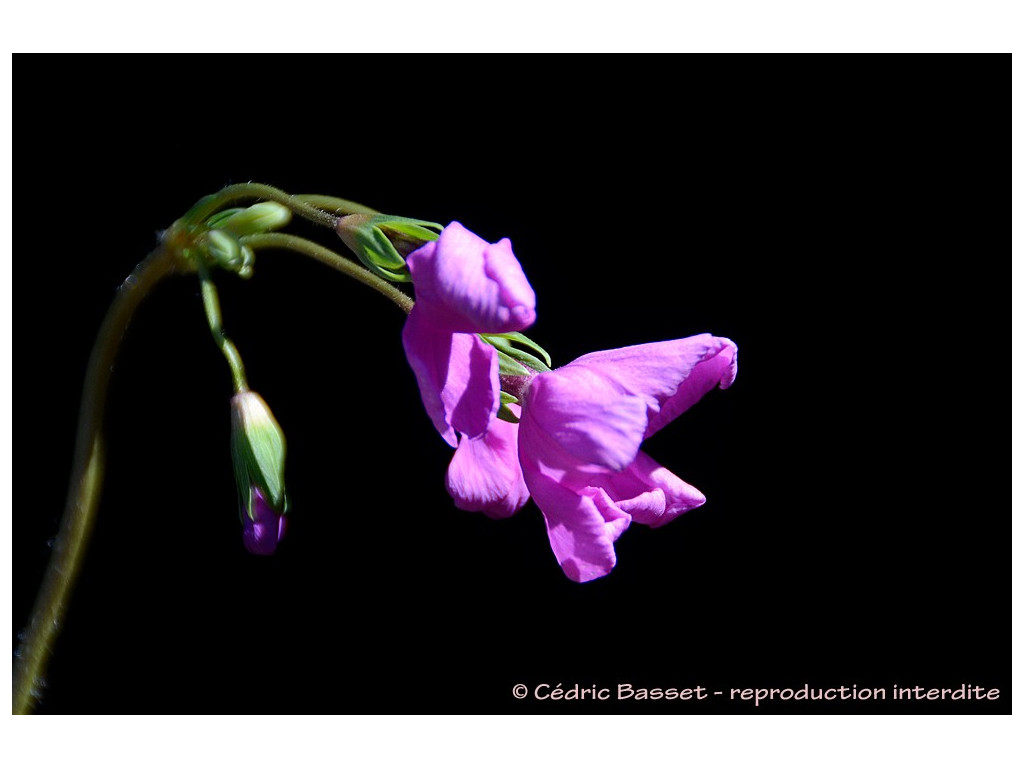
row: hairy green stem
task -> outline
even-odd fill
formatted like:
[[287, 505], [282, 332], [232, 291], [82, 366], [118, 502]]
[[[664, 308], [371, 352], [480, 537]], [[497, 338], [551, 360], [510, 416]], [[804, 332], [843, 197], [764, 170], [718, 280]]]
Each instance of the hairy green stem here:
[[380, 211], [346, 199], [326, 195], [310, 194], [297, 194], [292, 196], [297, 200], [307, 203], [340, 216], [352, 214], [376, 214]]
[[[291, 195], [273, 186], [251, 182], [227, 186], [217, 193], [203, 198], [185, 215], [184, 219], [191, 224], [205, 222], [210, 216], [230, 203], [247, 198], [275, 201], [289, 208], [294, 214], [320, 225], [332, 228], [336, 227], [338, 217], [303, 199], [316, 196], [303, 196]], [[361, 208], [358, 204], [350, 203], [350, 205]], [[335, 197], [330, 200], [340, 200]]]
[[241, 244], [248, 246], [254, 250], [272, 248], [291, 250], [315, 259], [374, 289], [389, 299], [408, 314], [411, 310], [414, 303], [413, 299], [390, 283], [378, 277], [351, 260], [346, 258], [323, 246], [300, 237], [283, 233], [267, 233], [247, 236], [240, 239]]
[[176, 270], [176, 250], [165, 241], [142, 262], [122, 284], [103, 321], [89, 359], [83, 389], [71, 478], [64, 514], [39, 595], [17, 651], [13, 677], [13, 714], [29, 714], [43, 691], [46, 668], [62, 623], [73, 587], [80, 570], [101, 492], [104, 464], [103, 419], [112, 368], [123, 336], [139, 304], [160, 280]]

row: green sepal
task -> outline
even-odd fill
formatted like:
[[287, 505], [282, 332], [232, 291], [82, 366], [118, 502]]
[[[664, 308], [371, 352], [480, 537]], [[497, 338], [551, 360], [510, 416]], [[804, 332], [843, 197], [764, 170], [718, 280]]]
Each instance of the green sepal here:
[[222, 223], [236, 214], [244, 210], [244, 208], [229, 208], [218, 212], [211, 216], [206, 222], [206, 226], [210, 228], [218, 228]]
[[249, 391], [237, 394], [233, 400], [233, 418], [231, 440], [232, 455], [236, 479], [241, 493], [247, 494], [248, 510], [252, 510], [251, 489], [254, 485], [260, 489], [269, 505], [276, 510], [281, 510], [286, 503], [284, 472], [286, 445], [284, 433], [263, 400], [253, 392]]
[[260, 489], [264, 491], [268, 502], [276, 510], [284, 504], [284, 465], [285, 443], [283, 434], [275, 421], [272, 426], [247, 429], [243, 455], [249, 460], [252, 473]]
[[352, 214], [339, 220], [338, 233], [363, 264], [376, 275], [392, 282], [409, 282], [411, 278], [404, 258], [387, 232], [391, 233], [405, 248], [414, 249], [423, 243], [436, 240], [439, 234], [427, 228], [443, 229], [442, 225], [422, 220], [381, 214]]
[[[401, 217], [391, 217], [382, 215], [376, 218], [383, 220], [375, 223], [379, 227], [400, 233], [412, 238], [429, 242], [437, 240], [439, 236], [439, 232], [444, 226], [437, 223]], [[437, 233], [428, 228], [437, 228]]]
[[362, 246], [366, 254], [376, 266], [390, 270], [399, 270], [405, 267], [405, 260], [398, 252], [382, 229], [375, 227], [359, 228], [356, 236], [357, 242]]
[[[499, 353], [499, 368], [506, 358], [521, 364], [518, 369], [500, 370], [502, 375], [529, 375], [529, 370], [525, 370], [523, 367], [539, 372], [547, 372], [551, 370], [551, 357], [545, 350], [523, 334], [516, 332], [499, 334], [480, 334], [481, 338], [487, 343], [493, 346]], [[529, 351], [520, 348], [517, 344], [526, 347]]]
[[496, 349], [498, 355], [499, 369], [499, 376], [508, 376], [517, 377], [530, 376], [532, 371], [517, 361], [500, 349]]
[[497, 418], [507, 422], [515, 424], [519, 423], [519, 417], [507, 406], [519, 402], [516, 397], [501, 390], [500, 395], [500, 406], [496, 414]]

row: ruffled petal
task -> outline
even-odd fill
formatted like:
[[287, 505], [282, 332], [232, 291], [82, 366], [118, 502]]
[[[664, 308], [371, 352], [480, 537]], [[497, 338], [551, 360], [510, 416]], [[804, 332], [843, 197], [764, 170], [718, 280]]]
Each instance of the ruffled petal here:
[[[606, 575], [614, 568], [616, 561], [614, 542], [629, 525], [630, 516], [614, 504], [601, 488], [565, 486], [558, 480], [560, 473], [553, 473], [542, 464], [525, 455], [521, 447], [520, 456], [526, 483], [544, 518], [552, 551], [567, 577], [578, 582], [586, 582]], [[562, 474], [562, 482], [568, 478]]]
[[595, 476], [591, 481], [605, 489], [611, 499], [635, 521], [653, 527], [658, 527], [669, 522], [679, 515], [704, 504], [707, 499], [700, 491], [679, 478], [641, 450], [632, 464], [621, 472], [611, 475]]
[[474, 334], [453, 333], [438, 329], [431, 321], [428, 311], [416, 303], [406, 321], [402, 336], [407, 359], [416, 376], [424, 407], [439, 433], [454, 448], [458, 444], [456, 431], [473, 438], [484, 433], [497, 411], [499, 400], [498, 360], [496, 350]]
[[577, 369], [589, 370], [613, 383], [621, 393], [642, 396], [647, 408], [647, 423], [644, 437], [650, 436], [695, 404], [705, 393], [716, 386], [725, 389], [732, 384], [737, 372], [737, 347], [731, 340], [706, 334], [696, 336], [591, 353], [575, 360], [559, 370], [564, 373]]
[[572, 369], [564, 368], [538, 375], [531, 380], [524, 408], [524, 422], [530, 423], [528, 429], [536, 433], [539, 442], [541, 434], [576, 459], [558, 461], [555, 465], [620, 471], [630, 465], [635, 458], [647, 426], [647, 407], [642, 397], [626, 394], [587, 367], [581, 366]]
[[[518, 425], [495, 419], [483, 435], [476, 438], [462, 436], [448, 468], [446, 484], [457, 508], [468, 511], [480, 511], [493, 518], [509, 517], [521, 508], [530, 498], [519, 462], [517, 441]], [[517, 406], [511, 405], [517, 415]]]
[[433, 323], [456, 332], [500, 333], [524, 330], [536, 320], [535, 294], [512, 251], [510, 240], [505, 238], [494, 244], [488, 243], [456, 222], [451, 222], [441, 233], [437, 241], [426, 244], [409, 255], [407, 262], [414, 285], [417, 301], [430, 305]]

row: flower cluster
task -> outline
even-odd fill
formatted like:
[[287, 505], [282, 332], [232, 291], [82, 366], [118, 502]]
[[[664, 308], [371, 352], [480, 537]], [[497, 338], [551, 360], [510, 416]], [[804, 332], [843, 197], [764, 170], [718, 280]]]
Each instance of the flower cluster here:
[[614, 543], [633, 520], [655, 528], [704, 503], [704, 495], [639, 450], [642, 442], [692, 406], [713, 387], [728, 388], [736, 376], [736, 344], [709, 334], [591, 353], [553, 371], [543, 364], [521, 366], [502, 374], [498, 338], [490, 334], [516, 335], [536, 321], [536, 299], [507, 238], [492, 245], [453, 221], [436, 239], [411, 253], [406, 261], [417, 298], [403, 331], [403, 344], [426, 410], [438, 432], [455, 450], [447, 474], [447, 488], [459, 508], [499, 517], [511, 516], [532, 497], [543, 514], [552, 550], [567, 577], [582, 583], [609, 574], [616, 562]]

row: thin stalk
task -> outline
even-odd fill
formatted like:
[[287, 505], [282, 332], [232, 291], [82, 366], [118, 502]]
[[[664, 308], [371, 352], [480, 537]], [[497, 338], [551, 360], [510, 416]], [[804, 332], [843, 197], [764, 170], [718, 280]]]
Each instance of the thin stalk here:
[[374, 289], [389, 299], [408, 315], [414, 303], [413, 299], [393, 285], [378, 277], [354, 262], [321, 245], [297, 236], [283, 233], [267, 233], [242, 237], [240, 242], [254, 250], [272, 248], [291, 250], [315, 259]]
[[138, 306], [160, 280], [174, 272], [176, 267], [176, 250], [163, 243], [141, 262], [121, 286], [102, 323], [87, 366], [80, 409], [74, 459], [65, 511], [41, 588], [28, 625], [16, 653], [13, 680], [13, 714], [29, 714], [43, 691], [46, 668], [61, 626], [75, 582], [80, 571], [90, 533], [93, 527], [104, 474], [104, 445], [103, 422], [111, 371], [124, 334]]
[[234, 344], [223, 331], [219, 299], [216, 287], [211, 278], [207, 267], [200, 261], [198, 268], [204, 307], [209, 326], [215, 342], [225, 357], [231, 370], [234, 385], [235, 393], [247, 391], [248, 387], [244, 366], [240, 354]]

